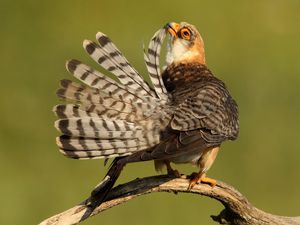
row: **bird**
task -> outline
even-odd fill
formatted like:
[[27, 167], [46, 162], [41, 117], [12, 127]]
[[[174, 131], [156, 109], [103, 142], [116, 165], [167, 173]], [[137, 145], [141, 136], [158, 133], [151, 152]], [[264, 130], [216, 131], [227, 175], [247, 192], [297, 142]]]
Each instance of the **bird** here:
[[[209, 70], [206, 64], [204, 42], [196, 27], [186, 22], [169, 22], [156, 32], [150, 41], [148, 49], [144, 49], [144, 59], [151, 82], [147, 82], [129, 62], [108, 36], [100, 32], [95, 35], [98, 43], [88, 40], [83, 41], [83, 46], [87, 53], [103, 68], [115, 76], [115, 80], [76, 59], [68, 60], [65, 68], [81, 82], [79, 83], [64, 78], [60, 83], [60, 87], [57, 92], [57, 96], [67, 102], [54, 107], [54, 111], [58, 119], [55, 123], [55, 127], [62, 134], [55, 140], [61, 153], [68, 157], [76, 159], [93, 159], [104, 158], [106, 163], [108, 159], [114, 158], [103, 180], [91, 193], [97, 200], [97, 205], [101, 204], [106, 198], [116, 182], [126, 164], [153, 160], [157, 172], [166, 168], [169, 175], [179, 177], [180, 173], [172, 168], [171, 164], [189, 163], [198, 166], [199, 170], [190, 175], [189, 190], [197, 183], [206, 183], [213, 187], [217, 184], [216, 180], [206, 176], [207, 172], [213, 164], [223, 142], [227, 140], [235, 140], [238, 136], [239, 130], [238, 107], [224, 83]], [[160, 61], [160, 55], [162, 44], [168, 35], [168, 40], [165, 67], [161, 72]]]

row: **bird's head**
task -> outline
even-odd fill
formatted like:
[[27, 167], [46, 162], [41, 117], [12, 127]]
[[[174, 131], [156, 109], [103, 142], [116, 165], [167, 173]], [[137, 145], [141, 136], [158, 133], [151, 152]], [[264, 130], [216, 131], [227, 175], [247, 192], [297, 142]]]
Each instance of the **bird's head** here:
[[204, 43], [200, 34], [194, 26], [185, 22], [177, 23], [172, 22], [165, 25], [165, 27], [171, 37], [168, 44], [167, 61], [168, 66], [173, 63], [175, 64], [180, 63], [196, 63], [205, 64], [205, 58]]

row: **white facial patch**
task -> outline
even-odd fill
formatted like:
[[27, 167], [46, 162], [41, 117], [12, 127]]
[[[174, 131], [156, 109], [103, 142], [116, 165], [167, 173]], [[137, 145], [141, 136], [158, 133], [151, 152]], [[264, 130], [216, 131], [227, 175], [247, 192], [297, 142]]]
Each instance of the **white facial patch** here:
[[173, 62], [172, 47], [172, 38], [173, 37], [169, 36], [169, 39], [167, 43], [167, 47], [166, 62], [167, 66], [171, 64]]
[[191, 50], [189, 47], [188, 42], [182, 39], [176, 39], [173, 43], [171, 39], [168, 43], [167, 59], [166, 57], [166, 59], [167, 65], [171, 65], [169, 64], [174, 63], [184, 61], [192, 58], [199, 54], [195, 51], [191, 51]]

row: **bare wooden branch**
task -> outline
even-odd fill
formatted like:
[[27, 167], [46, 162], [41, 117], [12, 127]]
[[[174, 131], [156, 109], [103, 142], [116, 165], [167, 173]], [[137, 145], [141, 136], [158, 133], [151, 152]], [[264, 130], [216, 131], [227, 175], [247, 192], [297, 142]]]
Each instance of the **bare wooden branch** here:
[[[175, 178], [163, 175], [159, 176], [148, 177], [134, 180], [116, 187], [111, 191], [106, 201], [91, 212], [90, 216], [93, 216], [103, 211], [128, 201], [138, 196], [155, 192], [171, 192], [175, 193], [180, 192], [198, 194], [215, 199], [222, 203], [225, 207], [218, 216], [211, 216], [213, 220], [221, 224], [227, 224], [248, 225], [252, 224], [263, 225], [269, 224], [292, 225], [300, 225], [300, 217], [284, 217], [270, 214], [256, 208], [239, 192], [231, 186], [223, 182], [219, 181], [215, 187], [204, 184], [195, 185], [192, 190], [188, 190], [189, 180], [184, 178]], [[82, 221], [83, 215], [89, 214], [90, 207], [89, 209], [90, 197], [81, 203], [63, 212], [49, 218], [40, 223], [40, 225], [51, 225], [72, 224], [76, 224]]]

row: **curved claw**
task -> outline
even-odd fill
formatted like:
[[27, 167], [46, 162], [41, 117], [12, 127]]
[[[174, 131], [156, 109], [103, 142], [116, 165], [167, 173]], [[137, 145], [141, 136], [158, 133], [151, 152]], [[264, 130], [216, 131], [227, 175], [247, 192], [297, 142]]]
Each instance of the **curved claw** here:
[[188, 190], [191, 190], [194, 186], [196, 184], [202, 183], [206, 183], [210, 185], [211, 187], [215, 187], [217, 183], [218, 182], [214, 179], [207, 177], [205, 173], [193, 173], [190, 175], [191, 179], [189, 185]]

